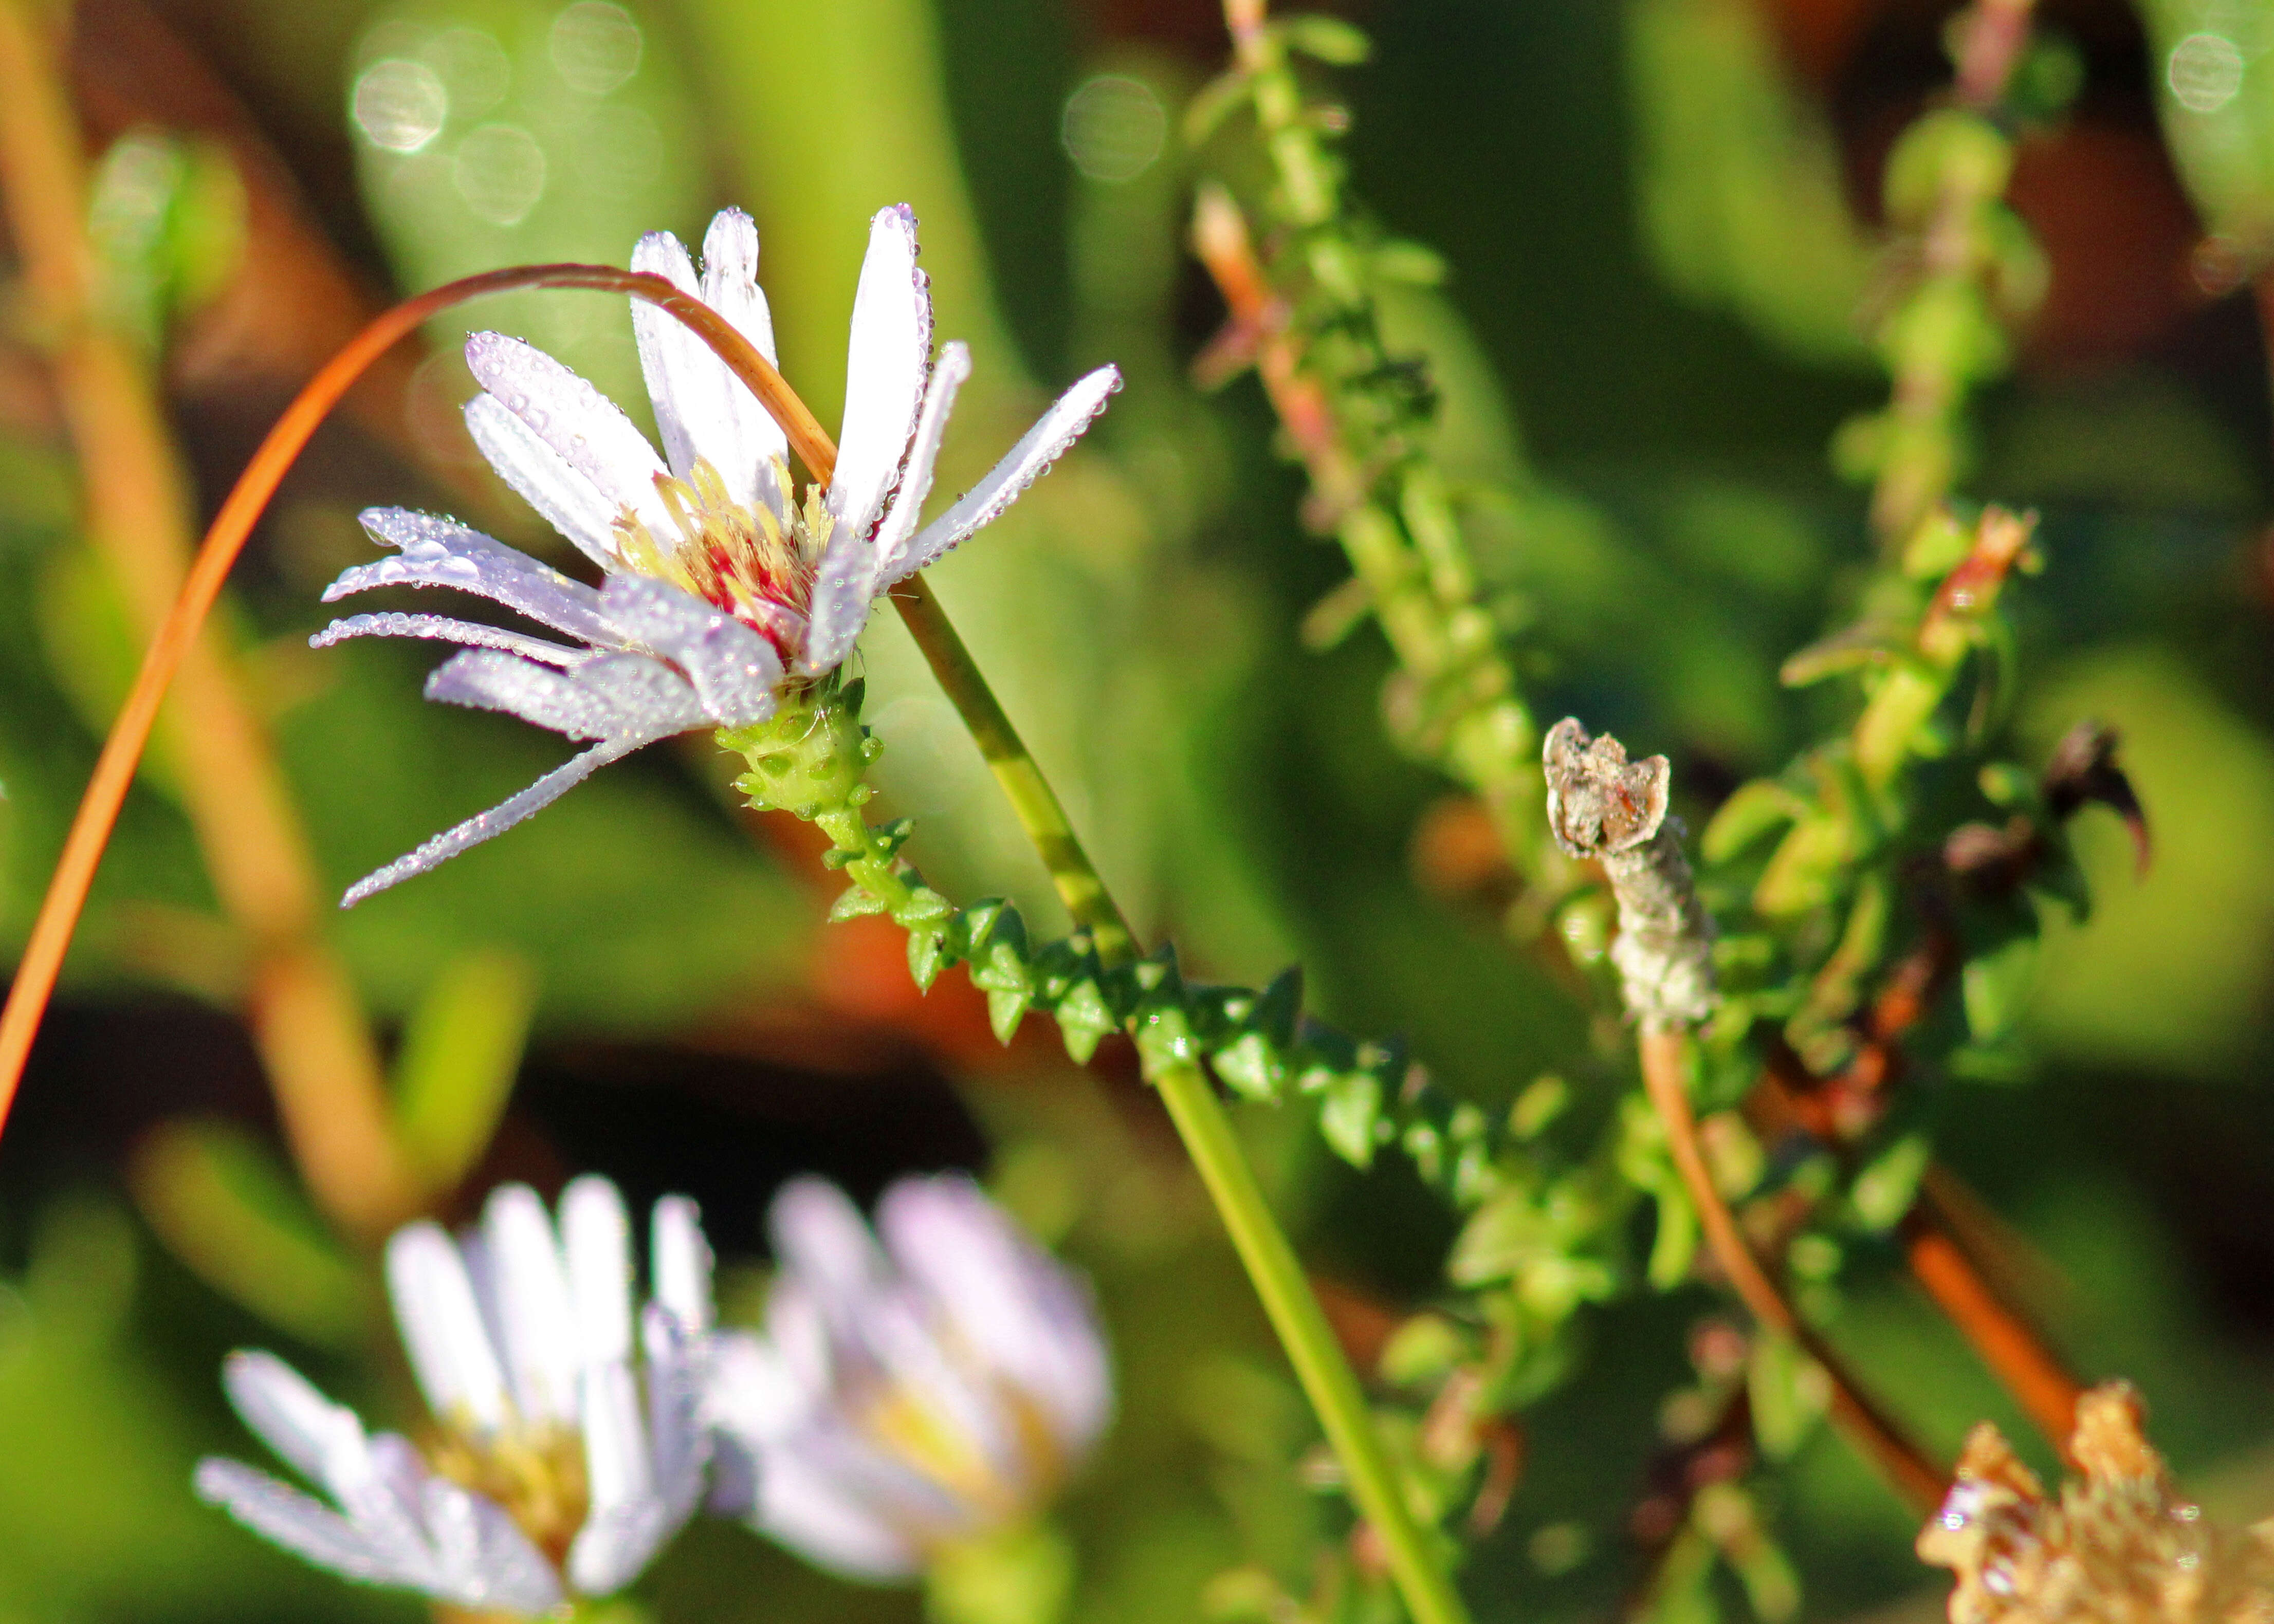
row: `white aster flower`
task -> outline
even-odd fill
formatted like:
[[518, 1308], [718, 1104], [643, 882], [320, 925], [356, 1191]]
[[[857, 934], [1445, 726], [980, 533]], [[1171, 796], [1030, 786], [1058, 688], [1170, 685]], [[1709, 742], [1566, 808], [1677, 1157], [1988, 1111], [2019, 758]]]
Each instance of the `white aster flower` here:
[[712, 1324], [711, 1258], [692, 1200], [665, 1197], [652, 1219], [652, 1297], [636, 1317], [643, 1357], [635, 1369], [630, 1230], [619, 1192], [603, 1177], [575, 1180], [562, 1196], [558, 1230], [527, 1186], [502, 1185], [488, 1199], [479, 1228], [456, 1243], [434, 1223], [411, 1223], [391, 1237], [385, 1262], [395, 1316], [436, 1426], [425, 1451], [397, 1433], [368, 1434], [354, 1412], [331, 1402], [283, 1363], [264, 1351], [230, 1355], [222, 1378], [233, 1407], [277, 1455], [329, 1496], [331, 1506], [237, 1461], [207, 1457], [196, 1470], [197, 1492], [275, 1543], [353, 1580], [410, 1589], [458, 1606], [535, 1615], [628, 1585], [688, 1518], [701, 1499], [710, 1447], [700, 1419], [701, 1372]]
[[[533, 786], [365, 878], [346, 894], [350, 905], [519, 823], [604, 764], [674, 733], [766, 720], [783, 685], [825, 677], [848, 656], [877, 596], [939, 558], [1000, 514], [1081, 434], [1120, 381], [1111, 366], [1089, 373], [1058, 401], [981, 483], [927, 524], [921, 522], [950, 410], [971, 364], [960, 342], [931, 355], [931, 307], [910, 210], [900, 205], [876, 215], [855, 300], [839, 462], [828, 488], [793, 489], [783, 429], [708, 347], [661, 309], [633, 301], [639, 354], [666, 456], [659, 455], [620, 409], [555, 359], [495, 332], [474, 335], [464, 353], [482, 391], [465, 410], [475, 442], [501, 476], [605, 573], [595, 590], [450, 520], [391, 508], [365, 512], [365, 528], [399, 555], [343, 573], [325, 601], [385, 585], [445, 586], [488, 597], [573, 643], [429, 614], [374, 613], [337, 620], [311, 641], [319, 648], [356, 635], [431, 637], [473, 645], [429, 678], [428, 698], [508, 712], [592, 745]], [[723, 314], [771, 361], [775, 354], [769, 308], [756, 279], [758, 238], [749, 215], [728, 209], [712, 222], [700, 278], [685, 247], [668, 232], [641, 239], [631, 268], [662, 275]]]
[[1084, 1282], [1031, 1242], [966, 1177], [944, 1176], [900, 1180], [882, 1198], [875, 1233], [836, 1186], [811, 1177], [792, 1183], [774, 1200], [769, 1222], [781, 1269], [769, 1297], [765, 1333], [720, 1333], [709, 1372], [709, 1407], [723, 1455], [713, 1508], [748, 1518], [753, 1527], [825, 1568], [851, 1577], [886, 1582], [916, 1575], [937, 1553], [1032, 1518], [1096, 1443], [1111, 1415], [1112, 1383], [1107, 1351]]

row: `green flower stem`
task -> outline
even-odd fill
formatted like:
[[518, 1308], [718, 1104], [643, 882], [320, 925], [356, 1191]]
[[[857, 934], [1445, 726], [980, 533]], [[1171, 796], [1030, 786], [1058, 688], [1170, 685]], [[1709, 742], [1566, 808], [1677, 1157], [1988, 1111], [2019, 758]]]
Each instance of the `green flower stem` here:
[[1383, 1544], [1392, 1575], [1414, 1624], [1467, 1624], [1465, 1607], [1435, 1549], [1432, 1536], [1413, 1515], [1377, 1432], [1354, 1372], [1329, 1327], [1284, 1233], [1274, 1218], [1238, 1143], [1227, 1114], [1198, 1064], [1180, 1062], [1156, 1069], [1152, 1078], [1269, 1317], [1297, 1376], [1345, 1471], [1352, 1498]]
[[1077, 925], [1088, 930], [1101, 964], [1111, 968], [1138, 956], [1134, 936], [1081, 843], [1061, 804], [921, 573], [893, 588], [892, 600], [941, 686], [971, 733], [1006, 795], [1021, 826], [1040, 853], [1060, 898]]
[[[1393, 1577], [1415, 1624], [1466, 1624], [1467, 1612], [1426, 1531], [1409, 1508], [1397, 1476], [1375, 1430], [1363, 1392], [1239, 1147], [1228, 1115], [1197, 1061], [1173, 1057], [1147, 1067], [1348, 1479], [1352, 1499], [1383, 1542]], [[1110, 966], [1135, 957], [1135, 943], [1124, 917], [1078, 840], [1058, 801], [939, 604], [918, 575], [894, 590], [893, 600], [945, 691], [979, 744], [1076, 921], [1089, 929], [1101, 962]], [[869, 883], [856, 860], [847, 866], [856, 880]], [[857, 811], [839, 815], [860, 827]]]

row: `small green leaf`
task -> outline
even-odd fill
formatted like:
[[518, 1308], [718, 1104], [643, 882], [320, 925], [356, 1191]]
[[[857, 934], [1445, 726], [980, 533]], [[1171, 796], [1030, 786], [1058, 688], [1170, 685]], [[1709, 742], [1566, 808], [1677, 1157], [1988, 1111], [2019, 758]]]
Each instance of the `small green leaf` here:
[[1823, 1371], [1788, 1337], [1766, 1330], [1755, 1338], [1747, 1368], [1747, 1390], [1756, 1435], [1765, 1453], [1773, 1460], [1788, 1460], [1804, 1443], [1828, 1403], [1829, 1392]]
[[1289, 49], [1334, 66], [1352, 66], [1366, 62], [1372, 51], [1371, 41], [1360, 29], [1340, 19], [1319, 13], [1304, 13], [1284, 17], [1274, 25]]
[[1776, 829], [1789, 823], [1803, 808], [1803, 802], [1781, 785], [1771, 779], [1756, 779], [1744, 784], [1725, 801], [1708, 823], [1701, 838], [1699, 853], [1708, 864], [1724, 863]]
[[1910, 1208], [1930, 1156], [1930, 1143], [1924, 1135], [1914, 1133], [1898, 1140], [1856, 1177], [1851, 1194], [1852, 1204], [1866, 1226], [1881, 1232], [1893, 1228]]
[[1031, 993], [1020, 989], [990, 989], [985, 991], [990, 1027], [998, 1042], [1007, 1045], [1015, 1034], [1031, 1002]]
[[338, 1246], [275, 1155], [244, 1127], [217, 1121], [176, 1120], [155, 1129], [136, 1150], [127, 1177], [139, 1208], [168, 1247], [207, 1283], [264, 1320], [311, 1344], [333, 1347], [356, 1346], [368, 1327], [370, 1295], [355, 1263]]
[[1994, 1043], [2014, 1029], [2035, 984], [2039, 943], [2033, 931], [2017, 933], [1967, 959], [1962, 973], [1962, 1001], [1969, 1033], [1979, 1042]]
[[1699, 1237], [1696, 1211], [1685, 1190], [1677, 1180], [1668, 1177], [1654, 1190], [1657, 1222], [1646, 1272], [1649, 1282], [1657, 1290], [1671, 1290], [1688, 1276]]
[[1077, 983], [1057, 1001], [1053, 1012], [1058, 1021], [1068, 1054], [1079, 1064], [1087, 1064], [1103, 1037], [1118, 1028], [1118, 1024], [1097, 981], [1092, 978]]
[[829, 913], [828, 919], [831, 922], [843, 922], [855, 918], [885, 912], [887, 907], [885, 900], [856, 883], [839, 896]]
[[492, 949], [468, 953], [445, 964], [410, 1016], [395, 1069], [395, 1134], [428, 1191], [440, 1193], [454, 1188], [486, 1151], [503, 1112], [519, 1069], [538, 989], [534, 972], [523, 959]]
[[1167, 1070], [1196, 1063], [1200, 1049], [1183, 1010], [1171, 1003], [1142, 1009], [1137, 1017], [1133, 1034], [1140, 1053], [1142, 1073], [1148, 1080], [1156, 1079]]
[[1276, 1100], [1287, 1078], [1287, 1068], [1278, 1049], [1261, 1032], [1251, 1031], [1213, 1052], [1211, 1059], [1215, 1071], [1233, 1092], [1246, 1099], [1261, 1101]]
[[919, 989], [927, 991], [945, 965], [943, 934], [938, 929], [919, 928], [909, 931], [907, 941], [907, 958], [911, 976]]
[[1320, 1113], [1321, 1130], [1331, 1148], [1361, 1171], [1370, 1167], [1377, 1142], [1376, 1131], [1382, 1103], [1382, 1086], [1378, 1078], [1370, 1071], [1352, 1071], [1337, 1075], [1328, 1084]]

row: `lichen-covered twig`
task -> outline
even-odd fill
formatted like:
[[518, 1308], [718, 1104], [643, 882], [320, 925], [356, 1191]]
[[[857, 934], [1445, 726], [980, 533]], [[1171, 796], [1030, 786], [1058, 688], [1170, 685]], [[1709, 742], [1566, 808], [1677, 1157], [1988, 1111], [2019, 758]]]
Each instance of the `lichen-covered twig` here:
[[1618, 907], [1618, 933], [1609, 953], [1621, 975], [1626, 1009], [1647, 1031], [1680, 1028], [1707, 1019], [1714, 1004], [1711, 924], [1695, 894], [1693, 876], [1682, 844], [1683, 825], [1667, 812], [1670, 768], [1661, 755], [1630, 763], [1619, 741], [1607, 734], [1592, 740], [1577, 718], [1566, 718], [1549, 731], [1543, 748], [1548, 829], [1566, 854], [1601, 864]]
[[1663, 756], [1630, 763], [1622, 744], [1608, 735], [1593, 739], [1574, 718], [1551, 729], [1544, 748], [1549, 827], [1570, 855], [1600, 861], [1618, 906], [1622, 937], [1613, 948], [1629, 1010], [1640, 1026], [1639, 1056], [1646, 1091], [1667, 1132], [1668, 1146], [1715, 1260], [1738, 1296], [1765, 1327], [1791, 1338], [1824, 1369], [1832, 1385], [1832, 1419], [1906, 1499], [1931, 1506], [1941, 1493], [1946, 1477], [1864, 1393], [1843, 1364], [1792, 1306], [1748, 1241], [1707, 1168], [1688, 1095], [1690, 1027], [1710, 1014], [1713, 1004], [1710, 925], [1696, 895], [1678, 830], [1667, 813], [1670, 767]]

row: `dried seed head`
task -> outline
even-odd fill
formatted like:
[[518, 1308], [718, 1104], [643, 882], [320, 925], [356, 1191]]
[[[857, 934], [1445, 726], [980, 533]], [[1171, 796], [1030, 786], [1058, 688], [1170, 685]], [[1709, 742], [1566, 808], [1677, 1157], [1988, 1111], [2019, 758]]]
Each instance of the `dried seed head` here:
[[2080, 1400], [2070, 1453], [2081, 1470], [2052, 1500], [1993, 1426], [1984, 1423], [1969, 1440], [1950, 1492], [1916, 1544], [1923, 1560], [1953, 1569], [1958, 1579], [1947, 1609], [1952, 1624], [2263, 1624], [2274, 1620], [2274, 1530], [2263, 1524], [2233, 1536], [2210, 1528], [2195, 1506], [2180, 1497], [2160, 1457], [2144, 1438], [2138, 1395], [2119, 1381], [2096, 1389]]

